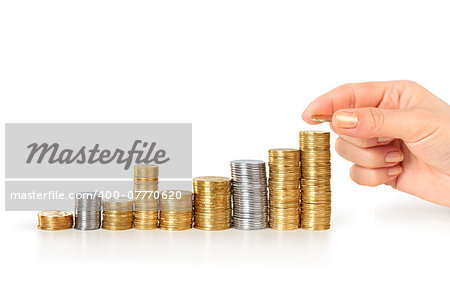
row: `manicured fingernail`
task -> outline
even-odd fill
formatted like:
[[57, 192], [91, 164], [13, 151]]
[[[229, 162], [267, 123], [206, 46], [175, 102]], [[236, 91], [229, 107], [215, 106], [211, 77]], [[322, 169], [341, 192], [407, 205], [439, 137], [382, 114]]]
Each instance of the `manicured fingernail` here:
[[377, 139], [378, 143], [388, 143], [394, 140], [391, 138], [382, 137]]
[[401, 162], [403, 159], [403, 155], [401, 151], [392, 151], [387, 154], [386, 154], [385, 158], [385, 162]]
[[387, 175], [390, 176], [395, 176], [399, 175], [402, 171], [402, 168], [399, 166], [393, 166], [395, 167], [391, 167], [387, 169]]
[[358, 118], [356, 114], [351, 112], [336, 112], [336, 116], [337, 124], [340, 128], [354, 128], [357, 126], [358, 122]]

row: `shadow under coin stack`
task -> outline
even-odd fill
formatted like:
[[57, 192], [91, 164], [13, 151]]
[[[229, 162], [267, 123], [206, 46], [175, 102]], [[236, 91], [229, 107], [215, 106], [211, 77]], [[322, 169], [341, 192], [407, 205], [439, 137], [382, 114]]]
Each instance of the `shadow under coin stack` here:
[[270, 206], [269, 221], [271, 229], [282, 230], [294, 230], [299, 228], [300, 212], [299, 213], [300, 199], [300, 153], [298, 149], [280, 148], [269, 150], [269, 198]]
[[198, 229], [207, 230], [220, 230], [229, 229], [231, 226], [231, 180], [225, 177], [209, 176], [204, 176], [202, 177], [197, 177], [193, 179], [194, 197], [194, 227]]
[[267, 185], [266, 168], [265, 162], [258, 160], [235, 160], [230, 162], [232, 179], [233, 209], [233, 227], [242, 230], [254, 230], [263, 229], [268, 227]]
[[38, 228], [44, 230], [52, 231], [70, 229], [73, 225], [73, 213], [66, 211], [42, 211], [38, 213]]
[[301, 163], [301, 228], [309, 230], [326, 230], [330, 228], [331, 206], [331, 188], [330, 183], [331, 173], [330, 150], [330, 133], [318, 131], [301, 131], [299, 135], [300, 139]]
[[133, 201], [127, 197], [120, 197], [118, 198], [113, 198], [103, 199], [103, 223], [102, 228], [109, 230], [122, 230], [131, 229], [133, 226]]
[[188, 191], [176, 190], [169, 190], [160, 192], [160, 219], [159, 226], [161, 230], [176, 231], [186, 230], [192, 228], [193, 211], [192, 192]]
[[149, 164], [140, 164], [135, 166], [134, 171], [134, 191], [135, 213], [135, 217], [134, 228], [142, 230], [150, 230], [158, 228], [158, 175], [159, 171], [158, 166]]
[[94, 193], [90, 192], [85, 192], [81, 193], [77, 193], [75, 200], [75, 224], [74, 228], [80, 230], [92, 230], [99, 229], [101, 225], [101, 198]]

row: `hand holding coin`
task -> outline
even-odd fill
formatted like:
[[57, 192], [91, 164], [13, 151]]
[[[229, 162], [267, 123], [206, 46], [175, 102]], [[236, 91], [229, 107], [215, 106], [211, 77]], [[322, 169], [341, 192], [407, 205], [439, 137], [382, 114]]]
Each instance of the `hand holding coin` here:
[[330, 122], [330, 128], [340, 136], [335, 143], [337, 153], [354, 164], [350, 172], [351, 178], [360, 185], [374, 186], [385, 184], [432, 202], [450, 207], [450, 199], [448, 195], [450, 191], [450, 106], [420, 85], [409, 81], [390, 81], [352, 84], [343, 85], [315, 99], [303, 113], [303, 120], [310, 124], [319, 124], [323, 122]]

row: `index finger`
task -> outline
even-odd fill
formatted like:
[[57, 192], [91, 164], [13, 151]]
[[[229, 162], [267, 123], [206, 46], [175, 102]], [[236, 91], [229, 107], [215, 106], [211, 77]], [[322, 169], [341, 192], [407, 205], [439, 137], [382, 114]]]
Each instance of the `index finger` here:
[[317, 98], [307, 107], [302, 116], [303, 120], [310, 124], [318, 124], [319, 122], [312, 120], [312, 115], [333, 115], [333, 113], [341, 109], [348, 108], [377, 107], [383, 99], [386, 91], [394, 86], [396, 82], [368, 82], [366, 83], [358, 83], [342, 85]]

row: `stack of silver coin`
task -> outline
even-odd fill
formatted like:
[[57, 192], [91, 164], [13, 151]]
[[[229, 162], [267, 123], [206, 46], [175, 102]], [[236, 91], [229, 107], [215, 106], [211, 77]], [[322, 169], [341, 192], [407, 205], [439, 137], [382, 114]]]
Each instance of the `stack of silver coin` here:
[[99, 229], [101, 224], [101, 198], [94, 193], [88, 192], [81, 193], [77, 193], [75, 199], [75, 224], [74, 228], [80, 230], [92, 230]]
[[235, 160], [230, 162], [231, 168], [233, 204], [233, 226], [238, 229], [243, 230], [254, 230], [263, 229], [268, 227], [268, 211], [267, 188], [266, 167], [265, 162], [258, 160]]

